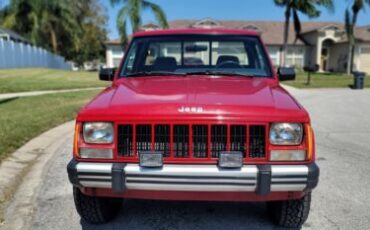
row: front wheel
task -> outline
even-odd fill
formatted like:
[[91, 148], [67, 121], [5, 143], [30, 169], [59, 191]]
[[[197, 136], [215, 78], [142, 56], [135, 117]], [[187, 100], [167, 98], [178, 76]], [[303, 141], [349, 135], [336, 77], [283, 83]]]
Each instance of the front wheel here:
[[82, 193], [79, 188], [75, 187], [73, 189], [74, 200], [77, 211], [81, 217], [87, 222], [93, 224], [100, 224], [105, 223], [114, 218], [119, 212], [122, 206], [122, 199], [108, 198], [97, 197], [87, 196]]
[[307, 219], [309, 214], [311, 199], [311, 193], [309, 192], [302, 198], [298, 200], [291, 200], [281, 201], [267, 202], [268, 210], [275, 224], [283, 227], [294, 228], [302, 226]]

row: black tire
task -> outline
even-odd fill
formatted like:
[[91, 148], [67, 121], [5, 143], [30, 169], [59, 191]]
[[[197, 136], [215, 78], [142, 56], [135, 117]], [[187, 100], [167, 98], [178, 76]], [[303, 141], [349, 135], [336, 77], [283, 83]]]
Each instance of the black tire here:
[[298, 200], [292, 200], [272, 202], [267, 203], [268, 210], [275, 224], [282, 227], [292, 228], [296, 228], [302, 226], [307, 219], [309, 214], [311, 199], [311, 193], [309, 192], [302, 198]]
[[119, 212], [122, 206], [122, 199], [97, 197], [87, 196], [82, 193], [79, 188], [75, 187], [73, 189], [74, 200], [77, 211], [81, 217], [87, 222], [93, 224], [102, 224], [107, 222], [115, 217]]

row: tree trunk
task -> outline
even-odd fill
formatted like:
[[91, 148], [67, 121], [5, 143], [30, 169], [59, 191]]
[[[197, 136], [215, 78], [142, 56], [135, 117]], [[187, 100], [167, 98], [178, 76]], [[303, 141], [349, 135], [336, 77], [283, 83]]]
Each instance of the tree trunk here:
[[354, 60], [356, 44], [356, 37], [355, 30], [357, 22], [357, 19], [359, 11], [357, 9], [355, 12], [354, 10], [353, 19], [353, 40], [351, 54], [351, 60], [350, 64], [351, 63], [350, 67], [351, 73], [352, 73], [354, 69], [353, 70], [354, 66]]
[[54, 30], [54, 29], [51, 28], [50, 30], [51, 42], [52, 48], [54, 53], [57, 54], [58, 50], [58, 47], [56, 34]]
[[347, 74], [351, 74], [353, 72], [354, 60], [355, 46], [356, 42], [355, 31], [357, 20], [358, 12], [359, 12], [358, 10], [354, 10], [353, 13], [351, 27], [351, 37], [348, 42], [349, 42], [348, 58], [347, 65]]
[[353, 59], [352, 57], [353, 51], [353, 45], [351, 41], [347, 41], [349, 42], [348, 52], [347, 63], [347, 73], [348, 75], [351, 74], [352, 70], [352, 63], [351, 63]]
[[281, 49], [281, 59], [280, 66], [285, 67], [286, 65], [286, 54], [288, 43], [289, 29], [290, 23], [291, 9], [288, 5], [285, 12], [285, 18], [284, 35], [284, 43]]

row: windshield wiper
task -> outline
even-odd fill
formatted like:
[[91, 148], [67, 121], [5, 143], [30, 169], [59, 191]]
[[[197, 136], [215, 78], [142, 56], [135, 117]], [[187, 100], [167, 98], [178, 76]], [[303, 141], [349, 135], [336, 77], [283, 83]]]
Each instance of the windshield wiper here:
[[254, 75], [249, 75], [243, 74], [233, 71], [213, 71], [208, 70], [204, 71], [199, 71], [191, 72], [187, 72], [186, 75], [214, 75], [231, 76], [235, 76], [246, 77], [250, 78], [257, 77]]
[[169, 76], [186, 76], [186, 74], [184, 73], [179, 73], [167, 71], [142, 71], [134, 73], [130, 74], [127, 74], [126, 77], [133, 77], [156, 76], [162, 75]]

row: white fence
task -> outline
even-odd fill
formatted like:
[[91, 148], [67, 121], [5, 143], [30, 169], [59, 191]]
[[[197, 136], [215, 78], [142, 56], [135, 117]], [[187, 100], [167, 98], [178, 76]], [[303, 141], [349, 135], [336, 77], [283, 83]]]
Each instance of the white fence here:
[[27, 44], [4, 40], [5, 39], [0, 39], [0, 69], [17, 68], [30, 68], [39, 67], [43, 68], [64, 69], [71, 70], [71, 64], [66, 62], [63, 57], [53, 54], [48, 51], [44, 49]]

